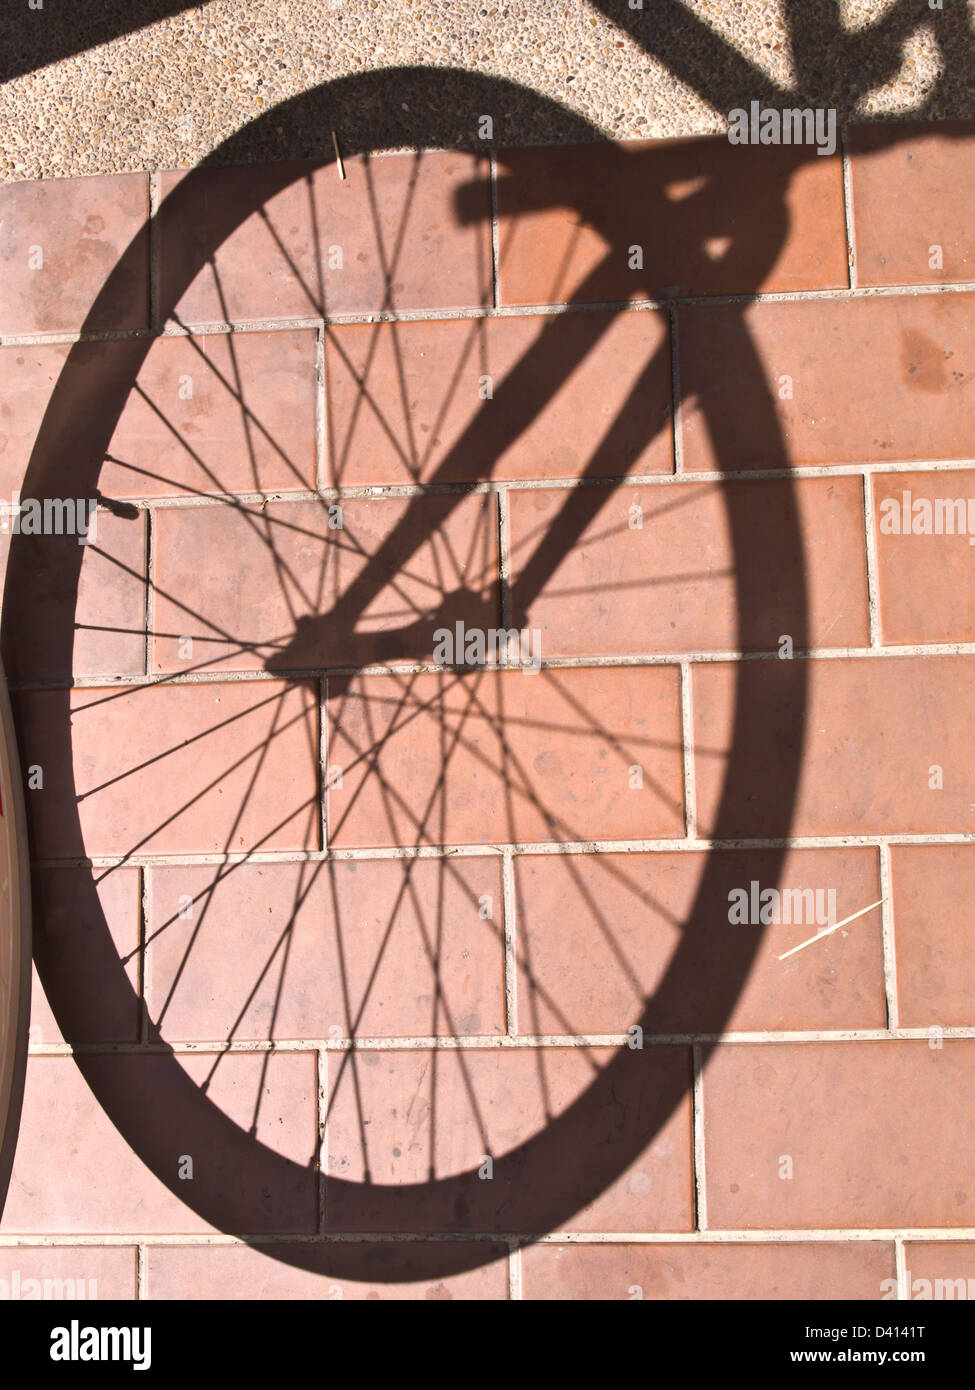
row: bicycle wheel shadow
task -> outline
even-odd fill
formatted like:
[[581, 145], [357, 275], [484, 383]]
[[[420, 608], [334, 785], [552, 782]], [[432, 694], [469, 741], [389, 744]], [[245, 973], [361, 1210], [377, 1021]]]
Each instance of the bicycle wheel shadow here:
[[[797, 652], [809, 645], [808, 605], [798, 510], [776, 403], [744, 313], [788, 246], [790, 181], [820, 166], [814, 150], [760, 151], [722, 192], [722, 142], [697, 141], [630, 152], [603, 145], [577, 188], [545, 188], [543, 153], [514, 154], [499, 184], [502, 212], [518, 165], [533, 190], [520, 209], [526, 221], [570, 200], [581, 230], [561, 262], [556, 295], [580, 311], [550, 316], [501, 378], [492, 411], [460, 409], [439, 455], [411, 454], [406, 464], [428, 491], [404, 497], [392, 528], [358, 546], [337, 590], [326, 568], [333, 556], [320, 501], [311, 554], [322, 572], [303, 613], [284, 600], [245, 634], [225, 629], [200, 670], [257, 669], [282, 679], [293, 694], [324, 673], [340, 731], [364, 665], [429, 661], [432, 634], [443, 626], [531, 626], [536, 604], [625, 481], [617, 460], [640, 458], [649, 440], [669, 430], [670, 343], [664, 334], [620, 389], [612, 417], [591, 439], [576, 441], [580, 479], [508, 585], [506, 613], [494, 582], [444, 584], [403, 622], [382, 596], [434, 537], [449, 551], [458, 515], [520, 446], [623, 315], [597, 307], [626, 299], [734, 295], [723, 343], [745, 388], [737, 402], [766, 468], [781, 472], [773, 588], [769, 586], [769, 518], [755, 514], [747, 485], [719, 484], [734, 572], [736, 642], [741, 651], [770, 651], [786, 613]], [[360, 1182], [320, 1171], [317, 1135], [310, 1160], [276, 1151], [264, 1137], [258, 1105], [246, 1123], [208, 1099], [209, 1082], [180, 1062], [158, 1017], [149, 1017], [145, 1041], [154, 1053], [91, 1050], [129, 1033], [144, 1004], [127, 975], [98, 894], [106, 869], [40, 871], [35, 925], [37, 967], [63, 1039], [77, 1047], [74, 1063], [129, 1147], [205, 1223], [248, 1239], [274, 1258], [334, 1277], [379, 1282], [435, 1280], [494, 1259], [507, 1244], [556, 1230], [619, 1181], [688, 1098], [687, 1049], [621, 1047], [598, 1059], [584, 1087], [551, 1113], [542, 1105], [538, 1131], [495, 1154], [491, 1182], [479, 1180], [476, 1160], [446, 1177], [431, 1135], [430, 1175], [384, 1184], [366, 1166]], [[17, 695], [22, 762], [52, 770], [42, 796], [30, 802], [35, 857], [85, 859], [98, 822], [125, 828], [122, 863], [157, 843], [152, 836], [196, 807], [209, 815], [215, 788], [173, 780], [171, 802], [142, 813], [146, 783], [119, 762], [109, 722], [85, 732], [77, 695], [62, 687], [73, 669], [83, 548], [64, 537], [17, 536], [11, 545], [4, 602], [4, 659], [15, 680], [63, 685]], [[78, 344], [69, 351], [34, 443], [22, 494], [40, 499], [95, 494], [134, 386], [158, 338]], [[704, 867], [675, 949], [626, 1020], [652, 1036], [685, 1019], [688, 1033], [721, 1034], [754, 965], [763, 932], [715, 933], [714, 911], [741, 870], [712, 853]], [[769, 834], [787, 837], [801, 764], [806, 671], [799, 661], [776, 664], [771, 683], [757, 662], [739, 663], [721, 804], [709, 833], [717, 840], [735, 837], [737, 790], [761, 779]], [[323, 161], [312, 171], [274, 165], [237, 178], [233, 197], [211, 198], [208, 167], [189, 173], [169, 191], [159, 217], [196, 228], [159, 314], [162, 323], [248, 217], [258, 216], [300, 179], [330, 167]], [[260, 120], [330, 127], [361, 91], [380, 83], [390, 111], [411, 106], [415, 144], [442, 148], [459, 121], [505, 105], [509, 84], [471, 77], [467, 113], [437, 111], [427, 72], [408, 70], [346, 80], [286, 104]], [[503, 819], [515, 842], [525, 802], [552, 842], [589, 840], [550, 790], [523, 778], [504, 735], [494, 763]], [[399, 777], [379, 788], [384, 798], [406, 803], [415, 848], [441, 843], [447, 764], [419, 789]], [[299, 870], [276, 950], [288, 958], [304, 904], [334, 897], [335, 864], [320, 860]], [[199, 891], [201, 909], [177, 953], [165, 999], [205, 937], [233, 865]], [[474, 718], [497, 733], [498, 717], [466, 698], [457, 710], [410, 695], [406, 705], [451, 735]], [[303, 554], [282, 531], [263, 534], [266, 557], [285, 595], [299, 593]], [[727, 416], [716, 378], [703, 374], [697, 383], [698, 405], [719, 460], [729, 441], [718, 426]], [[364, 1084], [354, 1007], [344, 1021], [342, 1061], [357, 1093]], [[467, 226], [484, 216], [484, 184], [459, 189], [454, 213]], [[268, 785], [249, 773], [240, 804], [217, 827], [226, 851], [242, 805], [260, 801]], [[219, 479], [181, 439], [201, 496], [227, 500]], [[268, 845], [278, 803], [267, 793], [268, 812], [252, 826], [248, 853]], [[429, 980], [447, 1018], [452, 1000], [434, 950]], [[778, 761], [769, 775], [765, 756], [771, 704], [779, 721]], [[377, 313], [396, 312], [394, 275], [385, 267]], [[393, 729], [359, 752], [373, 766], [394, 741]], [[776, 882], [786, 851], [765, 850], [762, 876]], [[178, 1157], [196, 1159], [191, 1193], [177, 1175]], [[98, 803], [90, 789], [122, 785], [122, 801]], [[272, 1023], [282, 1000], [283, 971], [265, 1004]], [[249, 752], [257, 766], [277, 735], [273, 727]], [[235, 136], [211, 162], [232, 166], [240, 144]], [[630, 275], [632, 246], [645, 247], [643, 274]], [[328, 277], [320, 265], [301, 279], [314, 292]], [[129, 273], [143, 251], [134, 242], [117, 274]], [[474, 554], [486, 524], [481, 516], [467, 537]], [[612, 936], [612, 924], [595, 908], [594, 930]], [[150, 926], [160, 936], [177, 924], [173, 914]], [[497, 682], [528, 679], [510, 671], [479, 678]], [[386, 138], [399, 144], [403, 129], [397, 115]], [[456, 682], [479, 675], [454, 662]], [[655, 905], [639, 888], [633, 897], [643, 910]], [[199, 234], [199, 207], [207, 196], [207, 224]], [[579, 141], [599, 135], [580, 120]], [[219, 624], [204, 611], [203, 635]]]

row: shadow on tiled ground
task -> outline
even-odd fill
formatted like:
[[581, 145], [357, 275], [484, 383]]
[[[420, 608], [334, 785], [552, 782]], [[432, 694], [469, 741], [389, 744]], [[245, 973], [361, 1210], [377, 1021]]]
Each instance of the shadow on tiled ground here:
[[[19, 536], [10, 544], [3, 654], [17, 691], [22, 763], [44, 779], [28, 793], [36, 871], [38, 988], [23, 1134], [2, 1232], [36, 1238], [130, 1288], [139, 1245], [144, 1293], [326, 1295], [331, 1284], [465, 1296], [705, 1296], [880, 1297], [900, 1240], [925, 1237], [949, 1272], [972, 1258], [972, 1218], [963, 1094], [972, 1042], [970, 970], [953, 888], [971, 876], [971, 596], [967, 459], [972, 243], [960, 194], [971, 169], [972, 133], [957, 127], [852, 131], [849, 159], [715, 142], [500, 152], [495, 169], [474, 154], [393, 155], [306, 168], [280, 166], [6, 187], [0, 201], [13, 226], [7, 264], [43, 263], [3, 282], [3, 490], [41, 498], [100, 496], [97, 537]], [[465, 638], [525, 628], [542, 670], [494, 670]], [[780, 956], [815, 933], [829, 893], [835, 922], [885, 902], [784, 961]], [[922, 500], [953, 529], [891, 527]], [[511, 1257], [532, 1235], [562, 1236]]]

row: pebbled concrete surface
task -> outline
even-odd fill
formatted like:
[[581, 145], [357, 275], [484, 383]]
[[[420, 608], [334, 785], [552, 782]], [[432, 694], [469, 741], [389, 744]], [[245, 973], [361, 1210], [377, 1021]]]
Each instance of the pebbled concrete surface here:
[[[347, 149], [476, 144], [476, 117], [492, 113], [497, 143], [518, 144], [589, 138], [640, 138], [723, 130], [729, 109], [748, 100], [793, 105], [797, 86], [806, 102], [837, 106], [842, 116], [956, 118], [975, 116], [975, 59], [972, 46], [975, 0], [944, 0], [940, 10], [921, 0], [646, 0], [644, 11], [630, 9], [629, 0], [214, 0], [150, 24], [145, 18], [168, 6], [148, 0], [40, 0], [8, 0], [0, 20], [0, 63], [36, 64], [48, 51], [90, 45], [118, 15], [144, 27], [14, 78], [0, 87], [0, 181], [194, 165], [237, 132], [232, 148], [217, 155], [218, 160], [280, 159], [330, 154], [333, 123]], [[390, 67], [419, 67], [435, 71], [345, 86], [332, 94], [280, 110], [278, 106], [327, 82]], [[462, 72], [435, 69], [467, 69], [481, 76], [474, 85]], [[788, 12], [799, 16], [789, 33]]]

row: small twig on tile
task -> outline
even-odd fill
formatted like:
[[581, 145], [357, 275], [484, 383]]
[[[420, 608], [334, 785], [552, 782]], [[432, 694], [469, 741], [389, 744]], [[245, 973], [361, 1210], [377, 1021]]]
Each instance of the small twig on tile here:
[[813, 937], [804, 941], [778, 957], [780, 961], [785, 959], [813, 943], [827, 936], [882, 904], [887, 899], [883, 898], [849, 916], [833, 926], [819, 932]]
[[340, 179], [344, 180], [346, 176], [342, 157], [339, 146], [338, 138], [335, 130], [332, 128], [331, 133]]

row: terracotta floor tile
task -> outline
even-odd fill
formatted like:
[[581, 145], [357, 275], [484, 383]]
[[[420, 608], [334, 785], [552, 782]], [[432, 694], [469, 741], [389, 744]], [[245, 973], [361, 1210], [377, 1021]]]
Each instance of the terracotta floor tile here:
[[45, 344], [38, 346], [9, 346], [0, 348], [0, 490], [5, 500], [10, 500], [12, 492], [20, 488], [51, 393], [70, 351], [69, 346]]
[[147, 991], [149, 1013], [167, 1039], [246, 1039], [499, 1034], [505, 1029], [502, 899], [499, 863], [492, 859], [443, 861], [342, 861], [329, 865], [249, 864], [228, 868], [183, 866], [151, 870]]
[[499, 839], [572, 841], [582, 838], [635, 838], [682, 833], [682, 786], [678, 676], [672, 667], [552, 671], [356, 677], [341, 694], [330, 694], [328, 761], [331, 769], [342, 769], [342, 786], [330, 773], [329, 842], [335, 846], [440, 843], [490, 843]]
[[604, 1245], [538, 1245], [523, 1251], [523, 1298], [553, 1300], [798, 1300], [877, 1299], [882, 1280], [895, 1276], [893, 1242], [726, 1243], [668, 1244]]
[[595, 313], [333, 327], [326, 337], [330, 480], [335, 485], [508, 478], [616, 476], [629, 472], [669, 472], [673, 468], [669, 336], [664, 315], [642, 313]]
[[[333, 1058], [329, 1059], [328, 1175], [346, 1180], [347, 1188], [326, 1184], [327, 1225], [332, 1230], [359, 1229], [518, 1231], [549, 1229], [544, 1215], [554, 1197], [581, 1193], [592, 1176], [646, 1134], [646, 1148], [607, 1184], [601, 1195], [563, 1223], [572, 1230], [687, 1230], [693, 1219], [688, 1055], [679, 1048], [654, 1048], [640, 1056], [647, 1064], [586, 1109], [582, 1129], [560, 1148], [561, 1172], [551, 1172], [551, 1154], [535, 1159], [530, 1147], [513, 1161], [503, 1158], [546, 1127], [546, 1115], [559, 1116], [614, 1056], [612, 1050], [547, 1049], [543, 1052], [376, 1052], [357, 1054], [341, 1073]], [[425, 1184], [432, 1178], [471, 1173], [471, 1192], [445, 1205], [428, 1192], [404, 1189], [395, 1227], [382, 1227], [365, 1188], [357, 1192], [367, 1166], [375, 1185]], [[677, 1107], [659, 1130], [658, 1108], [664, 1095], [675, 1099]], [[496, 1164], [491, 1181], [475, 1176], [488, 1153]]]
[[943, 471], [919, 473], [876, 474], [872, 476], [874, 528], [877, 546], [879, 593], [882, 640], [887, 643], [964, 642], [975, 640], [975, 500], [975, 471]]
[[401, 660], [432, 660], [440, 627], [498, 627], [496, 502], [484, 494], [470, 497], [344, 498], [338, 508], [331, 502], [272, 503], [263, 508], [232, 505], [160, 510], [155, 517], [156, 544], [153, 670], [258, 669], [291, 670]]
[[970, 905], [975, 887], [975, 846], [962, 845], [892, 846], [891, 861], [899, 1015], [901, 1026], [931, 1028], [951, 1026], [971, 1026], [975, 1015], [975, 968], [970, 949]]
[[[861, 482], [852, 478], [777, 480], [639, 488], [519, 491], [510, 494], [510, 579], [514, 623], [541, 628], [543, 649], [552, 656], [567, 655], [755, 649], [776, 650], [781, 635], [802, 627], [806, 606], [810, 645], [864, 645], [869, 635]], [[557, 563], [540, 587], [531, 557], [559, 536]], [[797, 552], [789, 537], [801, 526], [804, 554]], [[805, 606], [799, 600], [804, 569], [808, 594]]]
[[[0, 348], [0, 493], [8, 500], [14, 490], [22, 490], [25, 472], [36, 448], [39, 462], [48, 457], [59, 469], [58, 476], [73, 481], [66, 495], [88, 490], [81, 482], [81, 462], [89, 448], [95, 447], [91, 436], [103, 435], [95, 457], [104, 452], [105, 402], [109, 396], [124, 403], [145, 347], [144, 340], [121, 339], [72, 345], [56, 344], [13, 345]], [[58, 418], [48, 413], [55, 387], [60, 386]], [[109, 465], [100, 471], [99, 480], [106, 495], [115, 495], [105, 482]], [[48, 429], [46, 457], [38, 438], [42, 424]], [[77, 482], [72, 476], [71, 461], [79, 460]], [[52, 486], [51, 496], [61, 491]]]
[[[975, 369], [975, 296], [955, 294], [768, 303], [748, 306], [689, 306], [680, 309], [678, 329], [684, 458], [687, 469], [763, 468], [871, 461], [900, 461], [963, 458], [971, 453], [969, 397]], [[775, 419], [784, 439], [786, 458], [776, 437]]]
[[[130, 340], [71, 347], [51, 344], [0, 348], [0, 499], [10, 506], [30, 496], [74, 503], [74, 516], [59, 509], [75, 528], [79, 526], [78, 502], [85, 504], [79, 525], [87, 525], [88, 504], [98, 491], [111, 498], [104, 469], [96, 479], [86, 468], [71, 469], [72, 460], [84, 458], [102, 416], [98, 401], [123, 377], [136, 345]], [[144, 638], [130, 638], [109, 630], [143, 625], [144, 589], [138, 580], [91, 549], [82, 568], [79, 620], [106, 630], [79, 630], [75, 637], [73, 672], [79, 675], [101, 671], [133, 673], [144, 670]], [[63, 564], [62, 545], [73, 546], [76, 540], [53, 537], [51, 544], [26, 534], [16, 542], [28, 566], [21, 581], [31, 593], [30, 624], [21, 632], [15, 649], [9, 614], [3, 637], [8, 672], [47, 678], [71, 673], [53, 659], [48, 630], [78, 588], [58, 573]], [[96, 523], [97, 545], [130, 569], [145, 572], [145, 540], [143, 522], [131, 507], [123, 517], [99, 510]], [[10, 547], [15, 541], [6, 514], [0, 524], [0, 578], [5, 577]], [[25, 474], [35, 452], [35, 467], [50, 459], [54, 476], [35, 476], [31, 488], [25, 488]], [[57, 421], [48, 415], [52, 395], [59, 380], [66, 395], [58, 397], [64, 409]], [[10, 605], [23, 608], [23, 590]], [[44, 424], [47, 452], [38, 438]], [[73, 354], [70, 372], [64, 373], [69, 354]], [[42, 610], [35, 607], [44, 593]]]
[[180, 322], [195, 323], [453, 307], [476, 307], [487, 303], [490, 290], [490, 202], [486, 160], [457, 151], [346, 158], [344, 182], [333, 165], [299, 164], [165, 172], [160, 175], [161, 205], [162, 305], [168, 308], [175, 298]]
[[83, 451], [88, 435], [105, 430], [104, 401], [111, 395], [118, 419], [110, 439], [101, 439], [99, 451], [110, 455], [97, 476], [99, 491], [111, 498], [311, 489], [316, 483], [316, 337], [312, 329], [156, 338], [145, 354], [145, 343], [117, 341], [74, 346], [51, 344], [0, 347], [0, 493], [7, 498], [21, 485], [57, 382], [64, 415], [58, 424], [64, 446]]
[[136, 1250], [134, 1246], [107, 1247], [85, 1246], [0, 1247], [0, 1299], [25, 1300], [43, 1299], [131, 1300], [136, 1298]]
[[[44, 691], [22, 695], [19, 700], [22, 765], [43, 768], [44, 787], [29, 793], [28, 809], [36, 852], [41, 859], [140, 852], [211, 852], [317, 847], [318, 734], [314, 692], [309, 686], [262, 682], [76, 690], [70, 694], [74, 788], [61, 748], [67, 725], [65, 692]], [[72, 826], [75, 791], [80, 799], [81, 840]]]
[[[507, 1246], [479, 1245], [469, 1252], [491, 1261], [479, 1268], [445, 1277], [424, 1272], [442, 1258], [443, 1245], [430, 1242], [368, 1243], [357, 1246], [353, 1262], [360, 1277], [348, 1277], [341, 1269], [349, 1258], [347, 1247], [337, 1254], [334, 1244], [268, 1247], [254, 1246], [148, 1246], [146, 1256], [149, 1299], [372, 1300], [507, 1300]], [[390, 1270], [395, 1270], [398, 1277], [390, 1283]]]
[[849, 132], [851, 180], [858, 283], [862, 285], [900, 285], [975, 280], [975, 252], [968, 190], [975, 165], [975, 125], [971, 121], [938, 123], [853, 126]]
[[112, 496], [158, 496], [184, 492], [205, 494], [315, 488], [316, 482], [316, 335], [312, 329], [277, 332], [159, 338], [153, 343], [118, 422], [108, 452], [120, 463], [105, 463], [99, 485]]
[[[175, 1061], [169, 1057], [104, 1055], [85, 1059], [86, 1072], [113, 1091], [131, 1108], [140, 1096], [153, 1108], [152, 1122], [144, 1137], [161, 1132], [167, 1114], [170, 1150], [154, 1154], [175, 1175], [182, 1154], [194, 1158], [194, 1182], [204, 1184], [216, 1203], [214, 1214], [230, 1229], [251, 1229], [255, 1232], [307, 1232], [315, 1229], [315, 1183], [306, 1169], [316, 1144], [316, 1061], [311, 1055], [196, 1055]], [[136, 1155], [97, 1102], [74, 1058], [43, 1057], [31, 1059], [15, 1167], [1, 1224], [5, 1233], [195, 1233], [208, 1230], [207, 1224], [165, 1186]], [[230, 1143], [226, 1129], [192, 1118], [184, 1091], [194, 1093], [212, 1072], [207, 1095], [217, 1110], [245, 1129], [255, 1124], [258, 1143], [292, 1161], [294, 1169], [277, 1169], [270, 1156], [264, 1165], [253, 1162], [256, 1146], [242, 1134]], [[192, 1078], [193, 1086], [176, 1084], [182, 1072]], [[139, 1117], [132, 1113], [130, 1123], [139, 1127]]]
[[934, 1051], [926, 1041], [729, 1045], [718, 1048], [706, 1065], [703, 1082], [708, 1223], [712, 1228], [753, 1228], [966, 1227], [972, 1224], [975, 1201], [969, 1157], [975, 1130], [968, 1080], [975, 1057], [975, 1041], [955, 1040]]
[[975, 1297], [975, 1243], [962, 1241], [910, 1241], [905, 1243], [905, 1269], [904, 1286], [911, 1301], [944, 1301], [969, 1300]]
[[[3, 634], [4, 660], [9, 674], [25, 678], [55, 678], [67, 676], [141, 674], [145, 668], [145, 594], [146, 542], [145, 519], [131, 503], [117, 504], [105, 469], [93, 473], [84, 460], [100, 456], [107, 446], [104, 414], [108, 397], [123, 401], [142, 346], [135, 339], [99, 343], [10, 347], [0, 350], [0, 493], [9, 502], [15, 493], [75, 503], [74, 527], [78, 526], [78, 507], [97, 495], [115, 509], [99, 508], [95, 543], [83, 552], [73, 552], [77, 538], [0, 535], [0, 565], [5, 575], [12, 545], [16, 545], [18, 576], [8, 594]], [[64, 628], [77, 621], [70, 667], [62, 653], [69, 649]], [[25, 488], [25, 472], [33, 457], [32, 486]], [[58, 412], [51, 411], [51, 397], [58, 384]], [[71, 572], [81, 559], [80, 581]]]
[[[146, 629], [146, 515], [132, 507], [131, 514], [117, 515], [100, 509], [95, 516], [94, 538], [81, 551], [80, 576], [75, 568], [79, 560], [71, 551], [80, 544], [78, 534], [0, 536], [0, 554], [5, 569], [11, 545], [23, 547], [27, 569], [23, 580], [30, 586], [30, 606], [21, 622], [15, 604], [4, 635], [8, 674], [24, 680], [103, 675], [141, 675], [145, 669]], [[88, 528], [91, 514], [88, 499], [67, 499], [73, 508], [62, 512], [72, 528]], [[73, 646], [68, 657], [62, 655], [60, 644], [51, 642], [51, 631], [64, 622], [75, 626]]]
[[[87, 869], [37, 870], [34, 879], [34, 954], [54, 997], [72, 1042], [138, 1042], [141, 1010], [136, 999], [118, 1000], [105, 989], [103, 981], [123, 959], [129, 981], [138, 996], [140, 967], [141, 878], [136, 870], [122, 868], [109, 872]], [[35, 964], [31, 1000], [31, 1043], [47, 1044], [65, 1040], [38, 976]], [[95, 891], [103, 922], [90, 898]], [[97, 889], [92, 889], [93, 878], [98, 880]]]
[[[696, 139], [502, 151], [499, 158], [501, 302], [509, 304], [615, 300], [678, 295], [839, 287], [847, 284], [840, 157], [816, 157], [785, 147], [732, 147], [725, 136]], [[643, 269], [630, 269], [633, 246], [642, 247]]]
[[[148, 178], [144, 172], [119, 175], [6, 184], [0, 190], [0, 332], [6, 334], [122, 328], [145, 327], [148, 321]], [[110, 276], [112, 281], [111, 299], [99, 303], [97, 316], [89, 321], [89, 314]]]
[[[911, 833], [970, 830], [974, 825], [968, 769], [975, 763], [975, 734], [968, 714], [975, 696], [975, 664], [969, 656], [811, 661], [806, 668], [808, 692], [805, 716], [799, 708], [795, 673], [788, 662], [765, 661], [741, 667], [743, 708], [753, 711], [733, 749], [735, 777], [722, 797], [732, 742], [736, 673], [730, 664], [697, 665], [691, 674], [698, 823], [701, 833], [752, 836], [795, 834]], [[793, 798], [789, 768], [796, 764], [796, 739], [802, 735], [801, 775]], [[936, 766], [943, 770], [943, 788], [932, 787], [937, 780]], [[755, 707], [767, 711], [767, 720], [754, 717]]]
[[[778, 856], [767, 851], [516, 857], [519, 1028], [523, 1034], [622, 1034], [640, 1017], [653, 996], [653, 1030], [660, 1033], [733, 1030], [884, 1027], [886, 1020], [880, 909], [784, 962], [777, 956], [817, 933], [816, 900], [783, 896], [790, 890], [819, 890], [825, 919], [833, 891], [836, 922], [881, 897], [875, 850], [792, 850], [779, 871]], [[738, 888], [751, 896], [754, 881], [756, 901], [766, 888], [778, 887], [777, 921], [766, 927], [746, 983], [736, 1000], [728, 999], [727, 980], [740, 978], [755, 950], [756, 929], [729, 919]], [[685, 932], [696, 932], [699, 946], [664, 994], [657, 991]], [[705, 903], [694, 913], [700, 891]]]

